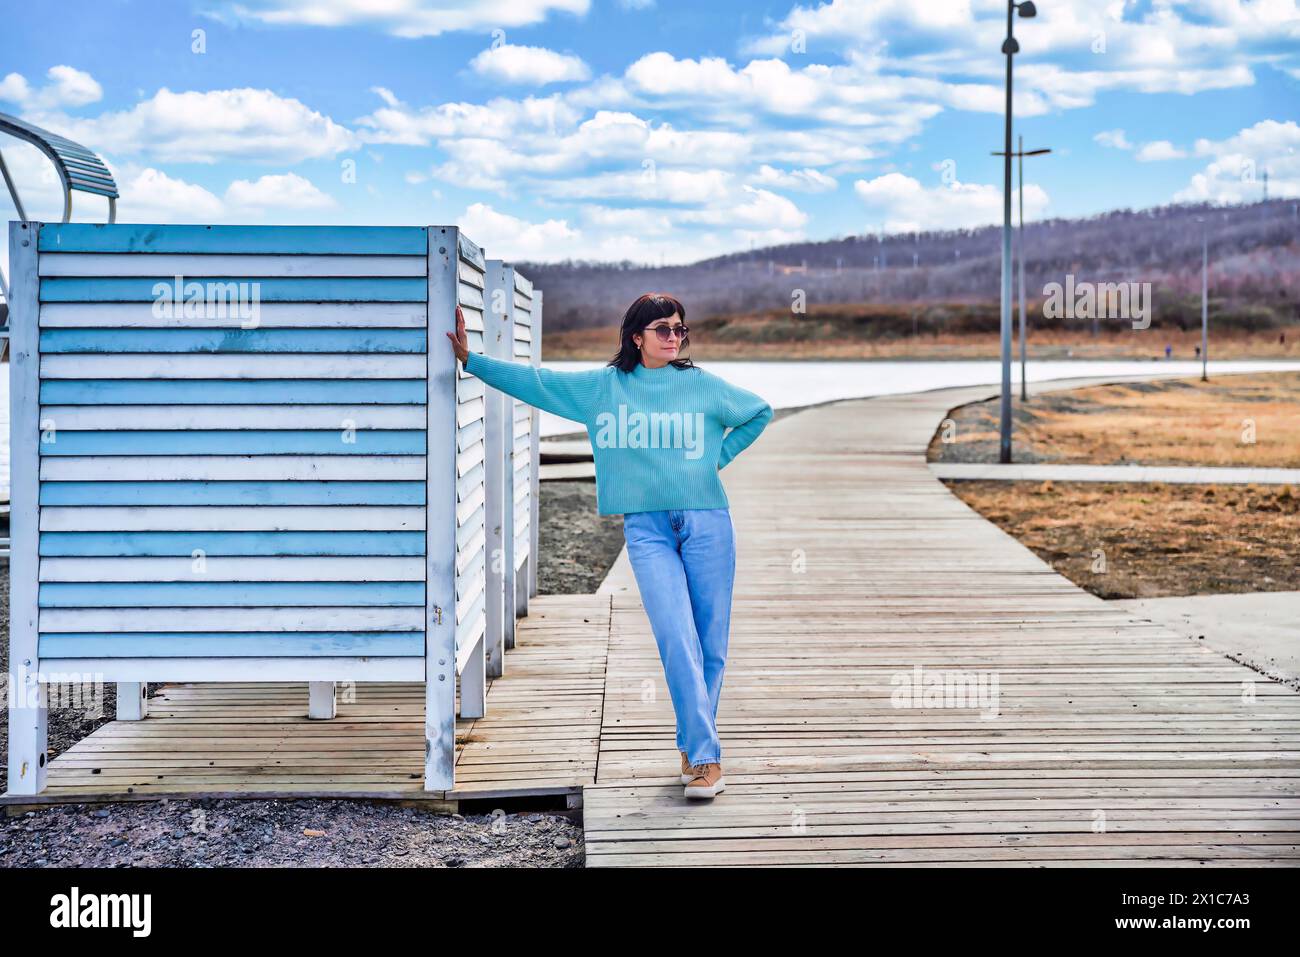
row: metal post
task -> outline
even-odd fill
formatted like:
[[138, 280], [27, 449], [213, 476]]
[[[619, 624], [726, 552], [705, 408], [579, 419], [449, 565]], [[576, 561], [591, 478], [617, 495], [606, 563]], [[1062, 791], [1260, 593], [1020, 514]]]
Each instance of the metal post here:
[[1012, 106], [1013, 43], [1012, 34], [1014, 3], [1008, 1], [1007, 14], [1007, 40], [1004, 46], [1006, 57], [1005, 120], [1004, 134], [1003, 223], [1001, 287], [1000, 348], [1001, 373], [999, 462], [1006, 464], [1012, 462], [1011, 437], [1012, 418], [1011, 399], [1011, 270], [1011, 195]]
[[18, 221], [23, 221], [27, 220], [23, 205], [2, 154], [0, 151], [0, 175], [4, 180], [16, 209]]
[[1202, 381], [1208, 381], [1207, 367], [1208, 363], [1208, 253], [1207, 226], [1203, 221], [1202, 226], [1203, 252], [1202, 277], [1202, 340], [1201, 344], [1202, 364]]
[[1017, 237], [1017, 257], [1019, 276], [1019, 305], [1020, 309], [1019, 340], [1021, 383], [1021, 401], [1027, 400], [1026, 367], [1026, 315], [1025, 292], [1025, 252], [1023, 202], [1023, 160], [1024, 156], [1023, 137], [1017, 137], [1017, 144], [1019, 208], [1019, 221]]

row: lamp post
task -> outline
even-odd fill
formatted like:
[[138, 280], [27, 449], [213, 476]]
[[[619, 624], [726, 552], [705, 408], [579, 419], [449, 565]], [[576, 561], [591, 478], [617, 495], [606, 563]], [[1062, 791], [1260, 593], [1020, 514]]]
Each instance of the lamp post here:
[[[1023, 157], [1028, 156], [1043, 155], [1051, 152], [1051, 148], [1046, 148], [1028, 151], [1023, 151], [1023, 137], [1017, 137], [1018, 150], [1011, 154], [1018, 158], [1018, 192], [1019, 220], [1017, 230], [1017, 253], [1016, 257], [1019, 281], [1019, 351], [1021, 379], [1021, 400], [1027, 400], [1026, 354], [1026, 331], [1027, 327], [1025, 287], [1025, 250], [1023, 204]], [[1004, 155], [1000, 152], [994, 152], [990, 155]]]
[[1002, 288], [1000, 333], [1001, 373], [1000, 440], [999, 459], [1001, 463], [1011, 463], [1011, 300], [1012, 296], [1011, 263], [1011, 207], [1012, 101], [1013, 57], [1020, 48], [1013, 35], [1013, 24], [1016, 13], [1025, 18], [1036, 17], [1036, 9], [1032, 0], [1008, 0], [1007, 13], [1007, 35], [1001, 50], [1006, 56], [1006, 103], [1005, 107], [1003, 204], [1004, 210], [1002, 264]]
[[1208, 381], [1207, 369], [1208, 357], [1208, 250], [1207, 227], [1203, 218], [1197, 217], [1202, 226], [1202, 242], [1203, 250], [1202, 273], [1202, 306], [1201, 310], [1202, 326], [1201, 354], [1202, 362], [1202, 381]]

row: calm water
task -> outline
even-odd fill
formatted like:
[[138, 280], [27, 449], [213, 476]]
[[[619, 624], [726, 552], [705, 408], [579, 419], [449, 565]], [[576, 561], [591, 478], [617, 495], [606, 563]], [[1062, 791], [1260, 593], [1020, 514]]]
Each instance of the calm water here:
[[[764, 397], [775, 409], [806, 406], [839, 399], [860, 398], [972, 385], [999, 385], [1001, 364], [995, 360], [966, 361], [732, 361], [700, 362], [701, 366], [735, 384]], [[1059, 378], [1145, 374], [1156, 371], [1199, 376], [1202, 367], [1198, 361], [1133, 361], [1058, 360], [1030, 362], [1026, 368], [1029, 383]], [[1300, 370], [1300, 361], [1210, 361], [1209, 374], [1244, 371]], [[542, 412], [542, 436], [578, 431], [574, 423]], [[595, 368], [605, 363], [583, 362], [546, 362], [546, 367], [558, 370]], [[1013, 385], [1018, 396], [1019, 366], [1013, 366]]]
[[[763, 396], [774, 408], [800, 407], [839, 399], [858, 398], [971, 385], [998, 385], [1001, 366], [994, 360], [972, 361], [830, 361], [704, 362], [701, 366], [739, 386]], [[1028, 367], [1029, 382], [1060, 378], [1140, 374], [1158, 371], [1190, 376], [1200, 374], [1199, 361], [1108, 361], [1062, 360], [1032, 362]], [[9, 430], [8, 364], [0, 375], [0, 500], [8, 502], [9, 482], [8, 434]], [[1300, 361], [1211, 361], [1210, 372], [1263, 371], [1300, 369]], [[546, 436], [578, 431], [576, 424], [546, 412], [542, 413], [542, 434]], [[560, 371], [599, 368], [604, 362], [547, 362], [546, 367]], [[1013, 381], [1018, 385], [1020, 372], [1016, 366]]]

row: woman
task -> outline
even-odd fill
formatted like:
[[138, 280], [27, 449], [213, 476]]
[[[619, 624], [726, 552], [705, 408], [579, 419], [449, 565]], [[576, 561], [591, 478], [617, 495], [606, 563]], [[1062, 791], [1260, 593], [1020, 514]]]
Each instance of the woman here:
[[678, 354], [689, 342], [684, 307], [673, 296], [643, 295], [628, 308], [622, 323], [619, 351], [607, 365], [597, 370], [561, 372], [469, 353], [462, 312], [457, 308], [456, 334], [446, 333], [464, 369], [499, 390], [536, 407], [585, 425], [592, 442], [599, 515], [622, 514], [625, 539], [641, 597], [656, 640], [675, 713], [685, 797], [710, 799], [725, 788], [716, 718], [727, 649], [735, 563], [734, 533], [727, 496], [717, 473], [755, 440], [773, 416], [771, 406], [760, 397], [695, 366], [690, 358]]

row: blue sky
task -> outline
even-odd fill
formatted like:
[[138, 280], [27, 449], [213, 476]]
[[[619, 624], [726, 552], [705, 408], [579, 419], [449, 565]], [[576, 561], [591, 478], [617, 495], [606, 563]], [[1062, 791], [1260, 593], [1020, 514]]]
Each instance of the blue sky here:
[[[974, 226], [1000, 219], [1001, 148], [1004, 6], [979, 0], [786, 3], [654, 0], [513, 0], [507, 3], [426, 3], [419, 0], [62, 0], [57, 4], [5, 2], [0, 40], [0, 108], [79, 140], [107, 158], [122, 188], [121, 221], [406, 224], [458, 223], [495, 258], [545, 260], [584, 258], [676, 263], [767, 244], [868, 232]], [[1044, 0], [1035, 20], [1017, 19], [1017, 128], [1028, 148], [1050, 146], [1055, 154], [1027, 161], [1026, 210], [1030, 217], [1079, 215], [1180, 201], [1242, 202], [1258, 199], [1266, 167], [1272, 195], [1300, 196], [1300, 17], [1295, 0], [1170, 0], [1159, 2]], [[59, 199], [39, 155], [0, 142], [34, 218], [57, 218]], [[102, 218], [100, 208], [83, 205], [80, 218]]]

